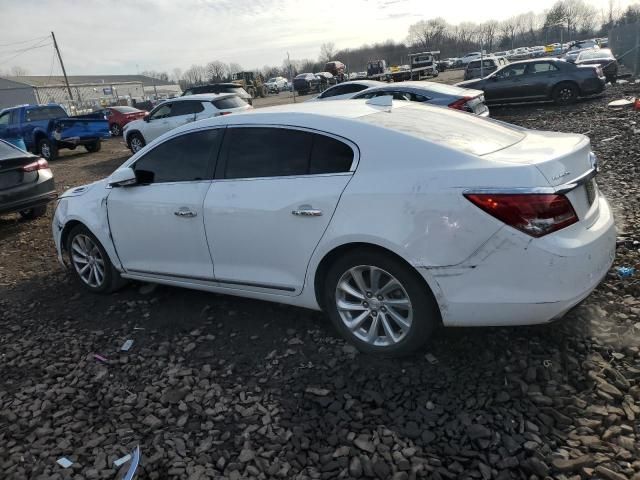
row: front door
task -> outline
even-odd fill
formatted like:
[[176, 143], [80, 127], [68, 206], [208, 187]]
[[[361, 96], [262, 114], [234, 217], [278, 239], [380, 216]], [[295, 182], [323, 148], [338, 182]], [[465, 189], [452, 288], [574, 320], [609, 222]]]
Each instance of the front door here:
[[507, 101], [526, 96], [526, 80], [525, 76], [526, 64], [515, 64], [504, 67], [486, 80], [485, 95], [486, 99], [494, 103], [499, 103], [502, 101]]
[[136, 173], [137, 185], [113, 188], [107, 199], [109, 225], [117, 253], [124, 267], [128, 272], [211, 280], [213, 276], [213, 265], [206, 238], [204, 225], [203, 202], [210, 186], [215, 161], [224, 129], [212, 129], [192, 132], [172, 138], [158, 145], [131, 165]]
[[147, 119], [147, 125], [145, 126], [143, 134], [145, 138], [146, 143], [149, 143], [156, 138], [171, 129], [171, 121], [170, 119], [172, 107], [172, 102], [166, 102], [159, 106], [150, 113]]
[[299, 294], [303, 286], [307, 267], [313, 252], [327, 228], [342, 193], [349, 181], [356, 161], [354, 148], [347, 141], [327, 135], [295, 129], [264, 127], [229, 127], [226, 132], [215, 181], [205, 200], [205, 226], [215, 265], [215, 279], [223, 286], [239, 289], [265, 291], [287, 295]]

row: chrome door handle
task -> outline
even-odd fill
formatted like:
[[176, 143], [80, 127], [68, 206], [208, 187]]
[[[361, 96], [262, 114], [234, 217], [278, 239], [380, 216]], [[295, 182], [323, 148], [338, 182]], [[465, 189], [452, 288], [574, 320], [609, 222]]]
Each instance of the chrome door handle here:
[[174, 215], [181, 217], [189, 218], [198, 216], [197, 215], [197, 213], [193, 211], [186, 209], [181, 209], [179, 210], [174, 212]]
[[304, 209], [294, 210], [291, 212], [293, 215], [300, 216], [320, 216], [323, 214], [322, 210], [306, 208]]

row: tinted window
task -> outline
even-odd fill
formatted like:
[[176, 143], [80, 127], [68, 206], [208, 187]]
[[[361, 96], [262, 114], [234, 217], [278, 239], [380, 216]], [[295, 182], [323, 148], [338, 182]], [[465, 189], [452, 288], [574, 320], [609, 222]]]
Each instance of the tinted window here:
[[557, 67], [551, 63], [547, 62], [541, 62], [535, 63], [530, 65], [527, 73], [533, 73], [531, 74], [542, 73], [549, 73], [558, 71]]
[[3, 160], [11, 158], [16, 158], [24, 156], [29, 155], [7, 142], [0, 140], [0, 160]]
[[5, 126], [9, 124], [9, 121], [11, 112], [7, 112], [0, 115], [0, 126]]
[[311, 145], [311, 134], [302, 131], [270, 128], [229, 128], [226, 133], [228, 144], [227, 159], [224, 178], [245, 178], [302, 175], [307, 174]]
[[169, 140], [159, 145], [135, 163], [134, 168], [139, 182], [144, 184], [153, 183], [192, 181], [211, 178], [210, 167], [212, 160], [217, 154], [222, 134], [222, 129], [215, 129], [190, 133]]
[[312, 134], [313, 140], [309, 173], [313, 174], [334, 173], [345, 172], [349, 171], [353, 162], [354, 154], [352, 149], [344, 143], [333, 138], [322, 135]]
[[66, 112], [62, 108], [58, 106], [48, 106], [44, 107], [39, 107], [26, 110], [26, 122], [32, 121], [47, 120], [59, 118], [66, 118], [67, 116]]
[[157, 119], [164, 118], [168, 117], [171, 113], [171, 104], [164, 104], [160, 106], [150, 115], [150, 119]]
[[172, 117], [185, 115], [196, 114], [202, 112], [204, 108], [201, 102], [197, 101], [181, 101], [179, 102], [175, 102], [172, 107], [170, 116]]
[[234, 97], [230, 97], [219, 99], [221, 100], [216, 100], [212, 102], [215, 107], [220, 110], [230, 109], [234, 108], [243, 107], [247, 105], [245, 101], [240, 98], [236, 96], [232, 96]]

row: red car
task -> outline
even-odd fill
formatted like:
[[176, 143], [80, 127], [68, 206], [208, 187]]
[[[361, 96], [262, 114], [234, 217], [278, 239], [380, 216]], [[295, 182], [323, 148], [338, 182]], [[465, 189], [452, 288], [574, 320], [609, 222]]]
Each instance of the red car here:
[[135, 120], [144, 118], [149, 113], [146, 111], [127, 106], [115, 106], [104, 109], [104, 114], [109, 123], [109, 126], [112, 136], [118, 136], [122, 134], [123, 127], [128, 123]]

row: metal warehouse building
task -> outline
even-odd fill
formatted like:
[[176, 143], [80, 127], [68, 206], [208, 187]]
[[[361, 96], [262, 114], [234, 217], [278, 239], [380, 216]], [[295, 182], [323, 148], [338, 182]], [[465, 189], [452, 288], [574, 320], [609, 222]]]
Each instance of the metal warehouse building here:
[[9, 77], [0, 78], [0, 109], [23, 104], [52, 103], [59, 103], [66, 107], [69, 112], [94, 109], [104, 106], [117, 104], [121, 105], [149, 100], [176, 97], [182, 93], [178, 84], [171, 82], [167, 82], [141, 75], [88, 75], [86, 76], [68, 76], [73, 102], [69, 97], [67, 87], [62, 76], [31, 76]]

